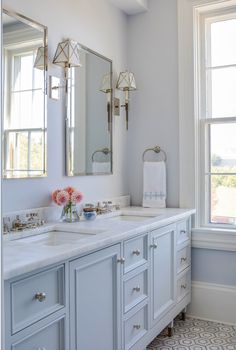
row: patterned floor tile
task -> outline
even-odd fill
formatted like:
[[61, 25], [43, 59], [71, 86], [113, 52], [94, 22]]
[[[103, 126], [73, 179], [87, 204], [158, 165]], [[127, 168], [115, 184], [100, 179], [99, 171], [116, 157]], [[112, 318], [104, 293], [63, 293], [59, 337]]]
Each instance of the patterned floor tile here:
[[178, 319], [175, 320], [174, 327], [174, 333], [173, 337], [169, 338], [165, 329], [158, 337], [156, 337], [153, 341], [147, 348], [147, 350], [236, 350], [236, 326], [231, 326], [202, 320], [192, 319], [187, 318], [185, 322]]

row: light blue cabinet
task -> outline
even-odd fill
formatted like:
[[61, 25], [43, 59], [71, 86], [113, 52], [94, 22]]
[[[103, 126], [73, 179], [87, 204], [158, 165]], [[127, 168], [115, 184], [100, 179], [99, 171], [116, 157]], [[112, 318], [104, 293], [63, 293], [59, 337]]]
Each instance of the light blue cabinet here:
[[118, 244], [78, 259], [70, 263], [70, 350], [92, 350], [96, 349], [107, 350], [120, 350], [121, 332], [121, 287], [120, 283], [121, 279], [121, 263], [119, 262], [121, 251], [120, 243]]
[[175, 304], [176, 286], [176, 273], [175, 275], [176, 257], [175, 239], [176, 233], [176, 225], [170, 225], [163, 228], [152, 231], [151, 236], [151, 277], [151, 320], [152, 326], [160, 319], [162, 315], [167, 313]]
[[66, 271], [66, 263], [62, 264], [46, 269], [19, 277], [5, 282], [4, 294], [5, 300], [5, 350], [69, 350], [68, 341], [68, 314], [67, 309], [68, 279]]
[[191, 225], [190, 218], [186, 218], [172, 224], [138, 234], [133, 238], [122, 240], [113, 246], [107, 247], [81, 257], [72, 258], [53, 266], [5, 281], [5, 333], [6, 345], [5, 350], [142, 350], [189, 304], [191, 297]]
[[34, 333], [27, 336], [19, 341], [12, 344], [12, 350], [65, 350], [65, 338], [64, 318], [57, 320], [38, 330]]
[[12, 334], [14, 334], [30, 325], [47, 316], [65, 307], [64, 278], [64, 264], [56, 267], [13, 282], [10, 289], [11, 292], [10, 297], [10, 301], [12, 313], [12, 319], [11, 324]]

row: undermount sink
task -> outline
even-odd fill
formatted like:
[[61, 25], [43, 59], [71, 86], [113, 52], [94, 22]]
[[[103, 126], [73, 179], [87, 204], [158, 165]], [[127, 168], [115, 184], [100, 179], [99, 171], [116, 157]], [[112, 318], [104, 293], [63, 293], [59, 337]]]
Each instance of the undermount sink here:
[[[95, 235], [106, 232], [107, 230], [108, 229], [100, 228], [84, 228], [79, 228], [75, 226], [76, 227], [67, 227], [67, 231], [66, 233], [68, 233], [68, 232], [73, 233], [77, 235], [79, 234], [82, 235]], [[63, 232], [65, 231], [65, 227], [58, 225], [56, 228], [58, 232]]]
[[155, 217], [153, 216], [147, 216], [131, 215], [118, 215], [120, 216], [116, 216], [112, 218], [110, 218], [110, 220], [119, 221], [138, 222], [142, 222], [150, 219], [151, 218]]
[[36, 235], [18, 239], [18, 242], [23, 243], [27, 243], [39, 245], [54, 246], [58, 246], [68, 244], [72, 244], [86, 237], [85, 235], [79, 233], [75, 233], [59, 231], [51, 231], [53, 232], [49, 232]]

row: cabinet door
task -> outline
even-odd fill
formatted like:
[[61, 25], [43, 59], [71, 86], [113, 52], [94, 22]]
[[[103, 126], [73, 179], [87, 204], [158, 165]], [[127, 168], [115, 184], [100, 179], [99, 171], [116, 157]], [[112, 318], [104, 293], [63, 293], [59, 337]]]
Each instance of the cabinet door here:
[[169, 226], [153, 231], [151, 237], [151, 272], [152, 276], [151, 281], [151, 306], [152, 324], [156, 323], [160, 318], [163, 315], [173, 307], [175, 303], [176, 278], [175, 273], [175, 231], [175, 225], [169, 225]]
[[96, 349], [109, 350], [120, 350], [121, 326], [121, 290], [121, 267], [117, 260], [120, 256], [121, 250], [119, 244], [73, 261], [70, 266], [70, 306], [71, 350], [92, 350]]

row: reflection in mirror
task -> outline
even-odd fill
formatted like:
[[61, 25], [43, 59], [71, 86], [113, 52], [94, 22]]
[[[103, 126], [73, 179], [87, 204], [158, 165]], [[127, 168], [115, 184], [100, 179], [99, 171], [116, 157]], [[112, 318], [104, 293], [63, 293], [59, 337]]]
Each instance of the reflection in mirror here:
[[81, 67], [68, 68], [68, 83], [67, 106], [66, 131], [66, 163], [68, 176], [83, 175], [91, 175], [112, 174], [112, 62], [108, 59], [80, 45], [80, 55]]
[[23, 16], [3, 10], [3, 65], [4, 109], [4, 118], [3, 127], [4, 131], [3, 160], [3, 177], [8, 178], [37, 177], [46, 175], [46, 83], [47, 57], [46, 53], [47, 49], [47, 28]]

